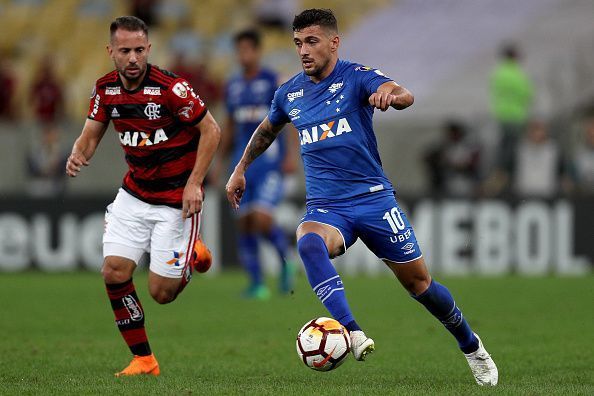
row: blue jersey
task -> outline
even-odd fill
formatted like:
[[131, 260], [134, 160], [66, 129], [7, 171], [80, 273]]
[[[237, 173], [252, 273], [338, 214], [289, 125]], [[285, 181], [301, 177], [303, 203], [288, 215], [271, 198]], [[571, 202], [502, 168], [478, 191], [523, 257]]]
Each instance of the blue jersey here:
[[[241, 74], [234, 76], [227, 84], [225, 91], [226, 108], [235, 124], [234, 139], [234, 144], [231, 164], [238, 163], [254, 131], [266, 116], [277, 86], [277, 76], [273, 71], [262, 68], [255, 77], [247, 79]], [[268, 149], [268, 150], [253, 162], [248, 170], [247, 177], [251, 174], [258, 174], [265, 171], [279, 169], [285, 154], [284, 141], [281, 136]]]
[[331, 74], [318, 83], [314, 83], [305, 73], [299, 73], [284, 84], [276, 92], [268, 116], [273, 125], [292, 122], [299, 132], [301, 157], [303, 161], [308, 202], [315, 201], [330, 201], [350, 198], [372, 192], [385, 190], [393, 192], [393, 187], [383, 171], [372, 123], [373, 108], [368, 101], [369, 96], [382, 84], [392, 80], [384, 76], [381, 71], [344, 60], [339, 60]]

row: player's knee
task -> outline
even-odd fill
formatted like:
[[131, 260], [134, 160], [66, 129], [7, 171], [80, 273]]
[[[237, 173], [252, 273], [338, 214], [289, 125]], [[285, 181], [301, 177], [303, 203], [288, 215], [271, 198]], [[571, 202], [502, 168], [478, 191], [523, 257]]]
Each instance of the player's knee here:
[[321, 254], [329, 255], [323, 239], [321, 236], [315, 233], [307, 233], [298, 240], [297, 246], [300, 257], [302, 258], [304, 262], [310, 262], [312, 261]]
[[426, 291], [430, 285], [431, 281], [431, 277], [427, 274], [426, 275], [420, 274], [404, 279], [400, 279], [401, 283], [408, 292], [414, 295], [419, 295]]
[[121, 269], [109, 262], [105, 262], [101, 270], [103, 278], [106, 283], [112, 284], [116, 284], [125, 282], [129, 280], [131, 276], [128, 272]]
[[176, 299], [177, 295], [176, 293], [170, 290], [160, 288], [156, 288], [152, 289], [151, 287], [150, 292], [150, 293], [153, 299], [159, 304], [166, 304], [170, 303]]
[[273, 219], [270, 215], [259, 212], [254, 213], [253, 229], [261, 234], [268, 235], [272, 231], [273, 227]]

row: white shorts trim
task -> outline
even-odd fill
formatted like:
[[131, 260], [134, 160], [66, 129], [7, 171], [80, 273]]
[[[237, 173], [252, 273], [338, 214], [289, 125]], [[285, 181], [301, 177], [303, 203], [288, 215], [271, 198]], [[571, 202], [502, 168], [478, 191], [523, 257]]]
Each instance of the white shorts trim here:
[[380, 258], [380, 260], [384, 261], [388, 261], [395, 264], [405, 264], [414, 261], [423, 257], [422, 253], [421, 255], [417, 257], [410, 260], [404, 261], [396, 261], [385, 258]]
[[108, 256], [114, 256], [121, 257], [132, 260], [137, 266], [145, 251], [144, 249], [136, 248], [117, 243], [111, 242], [105, 242], [103, 245], [103, 254], [104, 258]]

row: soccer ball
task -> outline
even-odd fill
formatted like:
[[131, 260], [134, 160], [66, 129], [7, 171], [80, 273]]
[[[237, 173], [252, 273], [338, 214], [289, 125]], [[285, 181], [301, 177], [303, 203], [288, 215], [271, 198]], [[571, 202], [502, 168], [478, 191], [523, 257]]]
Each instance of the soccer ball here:
[[296, 345], [298, 355], [305, 365], [312, 369], [320, 371], [328, 371], [336, 368], [342, 364], [347, 358], [351, 348], [350, 339], [348, 332], [344, 326], [334, 319], [323, 317], [319, 317], [308, 322], [302, 327], [297, 336]]

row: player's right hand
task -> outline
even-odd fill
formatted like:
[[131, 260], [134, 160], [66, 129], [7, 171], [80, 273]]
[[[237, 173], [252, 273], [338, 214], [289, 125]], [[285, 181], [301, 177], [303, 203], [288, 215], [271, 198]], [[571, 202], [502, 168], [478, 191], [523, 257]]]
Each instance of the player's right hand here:
[[382, 111], [386, 111], [391, 105], [396, 104], [397, 100], [397, 96], [385, 91], [379, 91], [372, 94], [369, 98], [369, 103], [374, 107]]
[[89, 162], [82, 154], [73, 152], [68, 158], [66, 165], [66, 174], [71, 177], [76, 177], [80, 171], [82, 166], [88, 166]]
[[237, 210], [246, 187], [246, 181], [243, 172], [238, 172], [236, 168], [232, 174], [229, 179], [225, 187], [226, 191], [227, 198], [233, 209]]

